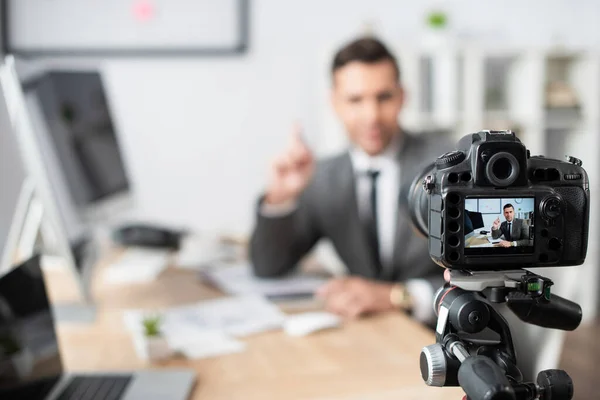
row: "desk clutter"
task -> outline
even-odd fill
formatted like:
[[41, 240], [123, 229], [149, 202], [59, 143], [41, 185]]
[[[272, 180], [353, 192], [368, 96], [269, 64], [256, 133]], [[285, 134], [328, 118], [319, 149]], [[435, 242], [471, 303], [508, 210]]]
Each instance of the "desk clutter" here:
[[168, 266], [199, 271], [219, 263], [234, 261], [242, 257], [242, 250], [240, 245], [224, 238], [212, 235], [193, 235], [182, 236], [179, 248], [175, 250], [170, 248], [163, 248], [147, 246], [137, 246], [125, 247], [121, 255], [105, 269], [105, 282], [114, 285], [126, 284], [147, 283], [156, 279]]
[[216, 264], [213, 268], [208, 268], [200, 272], [200, 278], [207, 283], [230, 295], [242, 295], [257, 294], [262, 295], [271, 300], [276, 301], [306, 297], [312, 297], [316, 290], [321, 286], [327, 282], [326, 276], [302, 274], [292, 274], [276, 278], [258, 278], [253, 274], [250, 262], [239, 262], [229, 264]]
[[180, 250], [137, 247], [127, 248], [105, 271], [105, 282], [111, 284], [143, 284], [157, 280], [162, 272], [170, 267], [197, 271], [198, 280], [220, 290], [229, 297], [155, 310], [125, 310], [123, 316], [126, 328], [131, 335], [136, 353], [140, 359], [150, 361], [165, 359], [178, 354], [192, 360], [241, 352], [246, 349], [246, 343], [240, 339], [259, 333], [280, 329], [290, 336], [303, 336], [325, 329], [337, 327], [341, 324], [340, 318], [330, 313], [316, 312], [286, 315], [275, 303], [282, 305], [288, 301], [296, 302], [308, 299], [314, 301], [314, 292], [328, 280], [326, 276], [297, 273], [277, 278], [257, 278], [252, 271], [252, 265], [241, 256], [239, 244], [224, 242], [217, 237], [189, 236], [183, 239]]
[[338, 316], [324, 312], [312, 312], [287, 316], [273, 303], [259, 295], [241, 295], [152, 311], [144, 310], [125, 310], [123, 316], [126, 328], [131, 334], [137, 355], [141, 359], [150, 361], [164, 359], [176, 354], [192, 359], [212, 357], [245, 351], [246, 344], [239, 339], [258, 333], [281, 329], [291, 336], [303, 336], [324, 329], [333, 328], [342, 324]]

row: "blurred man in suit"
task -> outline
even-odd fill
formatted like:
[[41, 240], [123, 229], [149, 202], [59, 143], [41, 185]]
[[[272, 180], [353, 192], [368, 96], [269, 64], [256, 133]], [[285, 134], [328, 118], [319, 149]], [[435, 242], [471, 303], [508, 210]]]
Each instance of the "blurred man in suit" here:
[[434, 320], [432, 301], [435, 290], [443, 284], [443, 269], [433, 263], [429, 256], [426, 238], [417, 236], [412, 229], [407, 204], [407, 192], [412, 180], [439, 155], [449, 150], [448, 142], [439, 136], [413, 135], [401, 129], [398, 119], [405, 97], [400, 81], [400, 71], [396, 59], [381, 42], [373, 38], [361, 38], [348, 43], [333, 58], [331, 103], [347, 132], [352, 147], [338, 155], [317, 162], [297, 127], [288, 148], [273, 163], [267, 190], [258, 203], [256, 224], [251, 239], [250, 253], [256, 275], [264, 277], [280, 276], [292, 270], [299, 260], [322, 238], [330, 239], [351, 276], [332, 280], [317, 292], [324, 299], [327, 309], [343, 316], [354, 317], [368, 313], [399, 309], [411, 312], [415, 318], [428, 323]]
[[491, 230], [493, 240], [502, 237], [505, 239], [500, 241], [500, 246], [505, 247], [527, 246], [531, 245], [529, 237], [529, 226], [523, 219], [514, 218], [514, 207], [509, 203], [504, 206], [503, 210], [505, 221], [501, 223], [498, 217], [494, 222]]

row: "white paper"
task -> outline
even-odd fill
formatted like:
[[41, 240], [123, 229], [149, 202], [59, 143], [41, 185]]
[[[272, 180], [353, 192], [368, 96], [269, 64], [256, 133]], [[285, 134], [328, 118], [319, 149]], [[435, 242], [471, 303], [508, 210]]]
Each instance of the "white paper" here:
[[160, 315], [162, 319], [161, 330], [171, 348], [191, 358], [209, 357], [241, 351], [245, 350], [245, 344], [233, 337], [241, 337], [282, 327], [286, 317], [277, 307], [260, 296], [239, 296], [208, 301], [177, 307], [153, 311], [133, 310], [125, 311], [123, 316], [126, 328], [131, 332], [138, 357], [147, 358], [143, 333], [143, 317], [149, 315]]
[[218, 331], [196, 331], [198, 330], [188, 331], [182, 330], [178, 332], [170, 332], [167, 339], [170, 346], [178, 351], [188, 358], [192, 359], [212, 357], [240, 352], [245, 350], [246, 344]]
[[501, 239], [494, 239], [490, 236], [487, 237], [488, 242], [492, 244], [499, 243], [500, 243]]
[[287, 317], [284, 326], [284, 332], [291, 336], [303, 336], [326, 329], [338, 327], [342, 324], [342, 319], [337, 315], [327, 312], [323, 312], [308, 312], [296, 314]]
[[115, 284], [134, 283], [144, 283], [154, 281], [158, 276], [169, 265], [170, 252], [165, 250], [139, 249], [128, 249], [116, 262], [107, 267], [105, 274], [105, 279], [107, 283]]
[[239, 263], [230, 266], [222, 265], [209, 271], [203, 272], [207, 279], [211, 281], [226, 293], [238, 295], [255, 294], [260, 294], [266, 296], [281, 296], [297, 294], [311, 294], [315, 292], [317, 288], [326, 283], [327, 279], [321, 277], [301, 275], [294, 275], [281, 278], [258, 278], [253, 275], [250, 263]]
[[[246, 345], [219, 330], [201, 329], [192, 326], [180, 325], [169, 323], [166, 319], [163, 323], [162, 333], [166, 339], [170, 347], [174, 352], [178, 352], [191, 359], [212, 357], [222, 355], [240, 352], [245, 350]], [[138, 310], [129, 310], [124, 313], [125, 324], [132, 336], [135, 350], [137, 355], [140, 359], [147, 360], [148, 356], [142, 322], [145, 315], [155, 315], [156, 312], [149, 312]], [[169, 315], [162, 313], [163, 317]]]
[[181, 325], [213, 330], [219, 330], [227, 334], [241, 337], [282, 327], [286, 316], [275, 305], [260, 296], [250, 295], [224, 298], [170, 309], [167, 315], [168, 321], [180, 326]]

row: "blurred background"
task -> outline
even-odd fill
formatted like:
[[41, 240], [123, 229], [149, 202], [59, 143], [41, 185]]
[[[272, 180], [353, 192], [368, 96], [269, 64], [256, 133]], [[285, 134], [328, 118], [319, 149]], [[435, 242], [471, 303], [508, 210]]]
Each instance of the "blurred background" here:
[[[415, 129], [437, 126], [454, 129], [457, 135], [490, 126], [516, 127], [533, 153], [552, 153], [561, 157], [566, 150], [580, 156], [589, 168], [582, 136], [595, 131], [598, 121], [598, 56], [595, 49], [600, 45], [599, 4], [594, 1], [569, 2], [560, 0], [520, 2], [440, 1], [329, 1], [312, 4], [300, 1], [198, 1], [172, 0], [76, 2], [78, 1], [15, 1], [15, 19], [12, 23], [12, 45], [17, 49], [59, 50], [60, 57], [35, 53], [19, 59], [20, 72], [35, 67], [94, 65], [101, 71], [137, 205], [136, 213], [202, 230], [225, 230], [246, 233], [251, 226], [254, 211], [249, 206], [264, 184], [269, 161], [287, 141], [293, 120], [301, 121], [312, 148], [320, 154], [339, 150], [345, 139], [328, 104], [329, 68], [334, 50], [357, 35], [372, 32], [386, 41], [400, 59], [409, 102], [401, 119], [407, 127]], [[195, 24], [190, 14], [210, 11], [223, 18], [194, 39], [170, 33], [181, 24]], [[565, 100], [576, 112], [554, 120], [548, 107], [547, 88], [551, 82], [568, 87], [554, 97], [576, 97]], [[439, 10], [446, 17], [445, 27], [436, 30], [429, 20]], [[100, 56], [90, 56], [75, 49], [90, 50], [107, 48]], [[233, 50], [239, 35], [244, 43], [239, 52]], [[157, 53], [178, 46], [181, 51]], [[215, 48], [215, 52], [201, 53], [204, 48]], [[132, 51], [120, 49], [133, 46]]]
[[317, 1], [282, 0], [6, 0], [2, 2], [2, 37], [4, 52], [15, 55], [18, 76], [24, 84], [35, 82], [44, 71], [96, 70], [101, 78], [105, 105], [110, 119], [125, 176], [121, 182], [129, 190], [129, 205], [118, 219], [146, 221], [193, 231], [248, 236], [254, 220], [255, 204], [267, 181], [269, 162], [288, 142], [293, 122], [300, 122], [308, 143], [319, 157], [338, 152], [346, 146], [346, 136], [329, 105], [330, 63], [335, 50], [356, 36], [368, 34], [381, 38], [398, 56], [408, 101], [400, 117], [401, 125], [413, 131], [443, 129], [454, 138], [482, 129], [513, 129], [532, 153], [562, 159], [568, 154], [581, 159], [589, 175], [592, 197], [588, 258], [584, 266], [570, 269], [558, 283], [583, 306], [585, 321], [592, 323], [597, 315], [598, 259], [598, 160], [600, 118], [600, 3], [596, 0], [505, 0], [501, 2], [471, 0], [421, 1], [395, 0], [337, 0]]

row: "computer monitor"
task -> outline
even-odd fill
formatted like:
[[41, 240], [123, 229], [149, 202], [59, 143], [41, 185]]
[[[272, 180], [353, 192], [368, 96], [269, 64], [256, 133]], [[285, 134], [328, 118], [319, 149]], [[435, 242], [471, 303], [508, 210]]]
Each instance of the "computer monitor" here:
[[[52, 253], [59, 256], [63, 262], [73, 274], [78, 285], [82, 301], [74, 304], [57, 304], [55, 308], [58, 320], [89, 321], [95, 317], [95, 311], [92, 304], [91, 287], [91, 271], [97, 261], [98, 253], [94, 240], [87, 240], [82, 227], [73, 230], [74, 224], [66, 218], [69, 214], [67, 204], [61, 201], [69, 197], [61, 193], [60, 186], [50, 178], [52, 172], [41, 156], [43, 152], [27, 108], [23, 91], [15, 70], [14, 58], [7, 56], [0, 68], [0, 87], [2, 107], [6, 108], [8, 116], [4, 121], [10, 121], [10, 127], [2, 133], [12, 135], [18, 148], [13, 154], [13, 162], [23, 166], [32, 183], [34, 197], [35, 210], [43, 210], [43, 215], [35, 227], [36, 237], [42, 236], [43, 252], [47, 254]], [[30, 248], [29, 253], [34, 251]]]
[[[37, 225], [41, 218], [40, 209], [35, 207], [34, 198], [34, 184], [29, 178], [22, 162], [16, 137], [12, 133], [12, 127], [6, 104], [0, 100], [0, 275], [9, 270], [11, 266], [30, 256], [34, 250], [35, 242], [37, 235]], [[26, 247], [30, 248], [28, 253]]]
[[54, 170], [63, 176], [55, 178], [63, 181], [81, 220], [96, 224], [105, 222], [116, 212], [128, 207], [130, 188], [114, 124], [100, 73], [93, 70], [49, 70], [34, 79], [24, 82], [23, 86], [26, 103], [34, 120], [38, 125], [38, 140], [45, 144], [45, 162], [50, 165], [57, 164]]
[[482, 213], [478, 212], [470, 211], [467, 210], [468, 215], [471, 220], [472, 225], [473, 229], [479, 229], [485, 227], [484, 223]]

